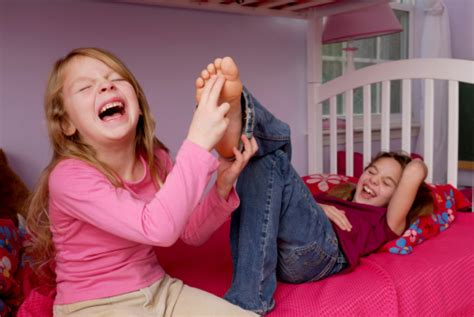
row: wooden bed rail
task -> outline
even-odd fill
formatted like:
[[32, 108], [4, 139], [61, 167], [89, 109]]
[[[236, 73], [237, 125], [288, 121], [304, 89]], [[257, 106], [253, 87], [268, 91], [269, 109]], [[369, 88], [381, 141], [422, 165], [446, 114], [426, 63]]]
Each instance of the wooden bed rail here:
[[423, 156], [429, 171], [427, 181], [432, 182], [433, 160], [433, 137], [435, 80], [447, 81], [448, 85], [448, 136], [447, 179], [450, 184], [457, 185], [458, 159], [459, 93], [459, 81], [474, 84], [474, 61], [450, 59], [411, 59], [383, 63], [371, 66], [346, 74], [321, 85], [309, 85], [307, 89], [313, 89], [315, 103], [308, 106], [309, 125], [308, 146], [308, 173], [323, 173], [323, 124], [322, 105], [324, 101], [329, 100], [329, 147], [330, 173], [337, 173], [337, 116], [336, 112], [337, 96], [342, 94], [344, 98], [345, 116], [345, 133], [346, 175], [353, 175], [354, 131], [353, 109], [354, 89], [362, 87], [363, 93], [363, 156], [364, 166], [368, 163], [373, 155], [372, 151], [371, 92], [371, 85], [375, 83], [381, 83], [381, 151], [390, 150], [390, 99], [391, 95], [390, 84], [392, 80], [401, 80], [401, 105], [402, 125], [401, 150], [411, 154], [412, 150], [411, 141], [412, 81], [419, 78], [423, 84], [424, 106], [423, 104], [424, 116], [423, 121], [424, 125]]

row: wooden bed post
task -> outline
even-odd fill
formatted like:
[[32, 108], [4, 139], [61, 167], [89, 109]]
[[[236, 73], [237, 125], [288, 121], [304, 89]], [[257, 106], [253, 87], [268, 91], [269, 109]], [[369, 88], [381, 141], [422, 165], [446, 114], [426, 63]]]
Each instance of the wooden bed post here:
[[322, 126], [322, 106], [316, 104], [318, 89], [322, 82], [322, 51], [321, 47], [323, 26], [322, 17], [317, 14], [316, 10], [312, 9], [308, 14], [307, 33], [307, 88], [308, 134], [307, 138], [308, 142], [308, 174], [323, 172], [323, 149]]

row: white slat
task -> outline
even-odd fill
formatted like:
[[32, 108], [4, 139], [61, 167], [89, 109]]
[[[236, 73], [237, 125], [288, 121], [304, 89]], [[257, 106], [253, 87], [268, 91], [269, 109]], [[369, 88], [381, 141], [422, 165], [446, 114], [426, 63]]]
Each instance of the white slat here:
[[411, 79], [403, 79], [402, 82], [402, 142], [401, 146], [402, 150], [409, 154], [411, 153], [411, 126], [412, 116], [411, 112], [412, 106], [411, 98], [412, 94], [411, 89]]
[[381, 114], [381, 151], [390, 151], [390, 92], [390, 81], [382, 81]]
[[448, 148], [447, 177], [447, 182], [453, 186], [457, 186], [458, 162], [458, 136], [459, 114], [459, 83], [456, 81], [449, 81], [448, 114]]
[[370, 84], [363, 86], [363, 123], [364, 127], [363, 128], [363, 167], [368, 166], [371, 160], [372, 154], [371, 148], [372, 144], [371, 125], [371, 85]]
[[346, 133], [346, 172], [345, 174], [349, 176], [353, 176], [354, 172], [353, 173], [354, 168], [353, 163], [353, 90], [347, 90], [344, 95], [345, 102], [346, 122], [345, 121]]
[[337, 138], [337, 96], [330, 97], [330, 106], [329, 104], [330, 110], [330, 173], [337, 173], [337, 149], [338, 145]]
[[424, 161], [427, 166], [428, 170], [428, 174], [426, 180], [428, 182], [432, 182], [433, 170], [433, 136], [434, 114], [434, 79], [425, 79], [424, 82], [424, 151], [423, 155], [424, 157]]

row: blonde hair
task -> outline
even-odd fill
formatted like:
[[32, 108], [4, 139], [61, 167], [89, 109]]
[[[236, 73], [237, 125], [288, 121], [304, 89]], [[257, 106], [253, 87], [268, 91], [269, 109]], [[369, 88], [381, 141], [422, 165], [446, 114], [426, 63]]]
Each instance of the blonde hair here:
[[136, 93], [141, 113], [136, 130], [136, 153], [143, 156], [146, 161], [154, 182], [157, 187], [161, 185], [166, 177], [166, 172], [162, 164], [154, 154], [157, 148], [167, 151], [166, 147], [154, 136], [155, 123], [143, 90], [133, 75], [119, 59], [111, 53], [99, 48], [77, 48], [56, 62], [49, 76], [45, 92], [44, 107], [49, 137], [53, 150], [52, 160], [42, 172], [35, 190], [30, 198], [27, 210], [27, 227], [33, 239], [33, 243], [31, 251], [34, 261], [34, 268], [50, 277], [54, 277], [54, 271], [51, 266], [55, 251], [53, 245], [48, 212], [48, 204], [49, 198], [48, 181], [50, 173], [59, 162], [67, 158], [75, 158], [86, 162], [94, 166], [106, 176], [114, 186], [119, 187], [123, 186], [122, 181], [108, 165], [98, 160], [94, 149], [82, 141], [77, 130], [73, 135], [67, 136], [63, 128], [69, 119], [63, 103], [62, 91], [67, 67], [71, 61], [79, 57], [90, 57], [102, 62], [116, 72], [132, 85]]
[[[419, 216], [428, 215], [433, 212], [433, 198], [430, 190], [426, 183], [423, 182], [418, 189], [416, 197], [407, 215], [407, 226], [417, 219]], [[412, 160], [410, 156], [402, 152], [379, 152], [371, 161], [364, 170], [365, 170], [374, 164], [374, 163], [383, 158], [389, 158], [393, 159], [404, 169], [408, 164]], [[352, 201], [354, 197], [356, 186], [351, 183], [343, 183], [330, 189], [328, 195], [343, 199]]]

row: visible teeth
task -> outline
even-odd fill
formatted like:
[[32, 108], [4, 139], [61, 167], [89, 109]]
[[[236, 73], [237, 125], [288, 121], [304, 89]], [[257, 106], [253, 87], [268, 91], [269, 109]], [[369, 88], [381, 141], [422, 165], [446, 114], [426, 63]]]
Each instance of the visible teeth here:
[[373, 196], [376, 194], [369, 188], [370, 187], [365, 186], [363, 186], [363, 190]]
[[113, 103], [109, 103], [105, 105], [105, 106], [101, 108], [100, 113], [102, 113], [111, 108], [118, 107], [123, 107], [123, 106], [122, 102], [111, 102]]

